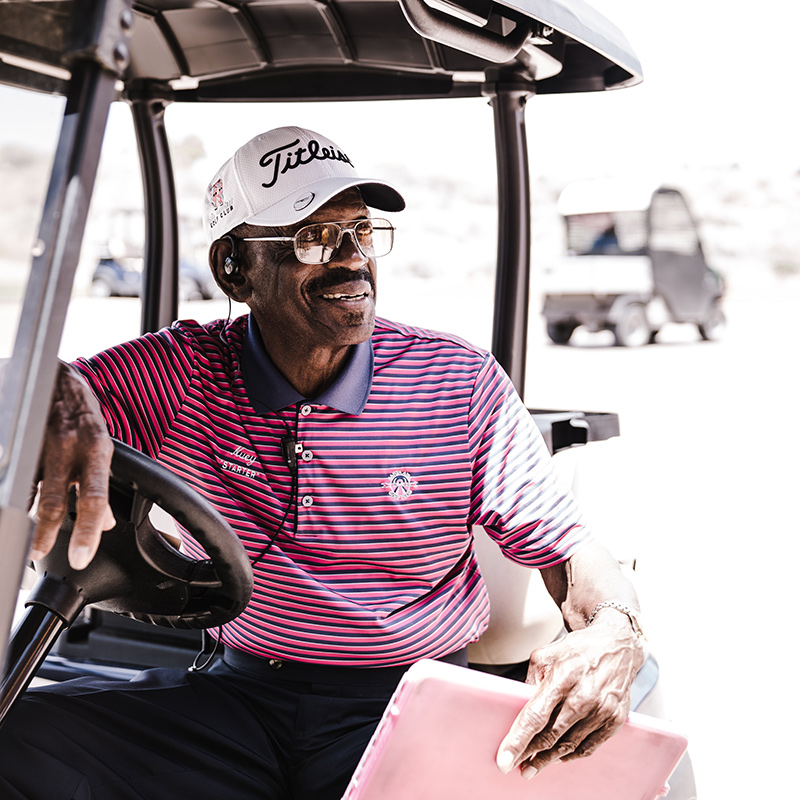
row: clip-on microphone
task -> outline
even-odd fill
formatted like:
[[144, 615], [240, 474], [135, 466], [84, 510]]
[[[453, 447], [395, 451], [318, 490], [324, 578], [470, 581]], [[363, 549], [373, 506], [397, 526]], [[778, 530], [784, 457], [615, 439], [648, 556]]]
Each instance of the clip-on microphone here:
[[288, 435], [281, 438], [281, 446], [284, 459], [292, 474], [296, 477], [298, 465], [297, 457], [303, 450], [303, 445], [296, 440], [294, 436]]

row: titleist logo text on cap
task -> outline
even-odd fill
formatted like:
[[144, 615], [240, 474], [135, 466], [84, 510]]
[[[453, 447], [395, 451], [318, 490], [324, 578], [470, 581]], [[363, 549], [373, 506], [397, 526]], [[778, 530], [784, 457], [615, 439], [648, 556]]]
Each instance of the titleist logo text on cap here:
[[272, 175], [270, 181], [261, 185], [265, 188], [270, 188], [275, 185], [280, 176], [287, 172], [309, 164], [316, 160], [336, 160], [354, 167], [348, 156], [337, 149], [321, 146], [319, 142], [313, 139], [309, 140], [306, 147], [300, 146], [293, 151], [289, 150], [299, 144], [299, 138], [292, 142], [267, 152], [260, 158], [259, 165], [265, 168], [272, 167]]

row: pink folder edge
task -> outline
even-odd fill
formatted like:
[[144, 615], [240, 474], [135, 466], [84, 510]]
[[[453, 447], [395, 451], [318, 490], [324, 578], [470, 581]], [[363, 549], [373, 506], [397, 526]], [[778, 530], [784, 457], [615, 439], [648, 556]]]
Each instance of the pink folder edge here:
[[621, 730], [588, 758], [549, 766], [528, 782], [516, 770], [503, 776], [495, 765], [496, 749], [521, 709], [536, 689], [530, 685], [433, 660], [423, 660], [411, 666], [396, 690], [343, 796], [343, 800], [526, 800], [654, 800], [668, 793], [668, 779], [688, 746], [686, 737], [664, 720], [632, 712]]

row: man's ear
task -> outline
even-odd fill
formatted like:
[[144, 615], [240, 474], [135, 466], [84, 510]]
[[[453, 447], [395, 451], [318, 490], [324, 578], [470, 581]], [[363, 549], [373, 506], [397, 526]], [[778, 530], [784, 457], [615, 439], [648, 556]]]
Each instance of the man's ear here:
[[247, 302], [251, 294], [250, 283], [246, 275], [246, 267], [237, 251], [235, 239], [231, 236], [224, 236], [212, 243], [209, 250], [209, 265], [216, 282], [220, 288], [228, 297], [237, 302]]

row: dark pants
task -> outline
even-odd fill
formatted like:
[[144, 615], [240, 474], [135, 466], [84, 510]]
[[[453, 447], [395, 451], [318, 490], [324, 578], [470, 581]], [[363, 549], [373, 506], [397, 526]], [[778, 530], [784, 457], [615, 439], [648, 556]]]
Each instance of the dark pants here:
[[339, 800], [405, 668], [351, 669], [267, 661], [232, 652], [207, 672], [158, 669], [143, 671], [132, 682], [84, 678], [29, 691], [17, 702], [0, 734], [0, 799], [11, 800], [172, 800], [176, 798], [242, 800], [266, 799], [271, 800]]

